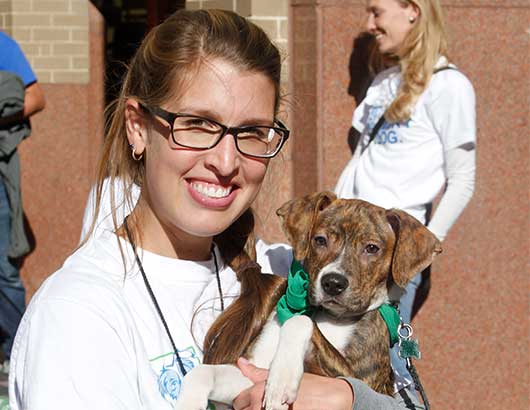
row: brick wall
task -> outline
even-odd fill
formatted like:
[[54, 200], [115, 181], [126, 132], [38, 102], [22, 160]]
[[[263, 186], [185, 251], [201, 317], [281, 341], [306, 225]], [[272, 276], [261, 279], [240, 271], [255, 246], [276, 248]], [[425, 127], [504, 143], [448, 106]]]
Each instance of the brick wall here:
[[186, 3], [186, 8], [191, 9], [210, 9], [214, 8], [234, 11], [243, 16], [248, 18], [263, 29], [281, 50], [284, 57], [284, 62], [282, 72], [283, 83], [287, 84], [288, 72], [288, 61], [287, 57], [288, 43], [288, 0], [188, 0]]
[[216, 9], [231, 10], [237, 12], [237, 13], [246, 17], [250, 16], [251, 12], [251, 0], [186, 0], [186, 9]]
[[84, 84], [88, 83], [89, 77], [88, 0], [0, 0], [0, 28], [18, 41], [41, 83], [73, 83]]

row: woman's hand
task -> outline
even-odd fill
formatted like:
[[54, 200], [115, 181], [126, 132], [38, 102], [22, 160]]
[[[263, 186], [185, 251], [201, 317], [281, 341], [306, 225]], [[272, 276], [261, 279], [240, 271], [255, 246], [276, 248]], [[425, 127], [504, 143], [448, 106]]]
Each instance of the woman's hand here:
[[[296, 401], [289, 409], [293, 410], [351, 410], [353, 405], [353, 393], [349, 384], [344, 380], [305, 373], [301, 382], [300, 387]], [[233, 403], [234, 410], [261, 410], [266, 382], [268, 374], [267, 370], [258, 368], [248, 362], [246, 359], [240, 358], [237, 364], [242, 373], [254, 383], [253, 386], [241, 392], [236, 398]]]

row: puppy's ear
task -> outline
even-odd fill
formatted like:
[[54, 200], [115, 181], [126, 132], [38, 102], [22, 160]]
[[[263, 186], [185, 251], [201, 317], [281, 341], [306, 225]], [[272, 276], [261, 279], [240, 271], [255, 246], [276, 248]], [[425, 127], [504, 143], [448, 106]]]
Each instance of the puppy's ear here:
[[391, 267], [393, 280], [399, 286], [403, 288], [413, 277], [431, 264], [435, 255], [441, 253], [442, 249], [440, 241], [426, 227], [413, 217], [407, 213], [403, 211], [395, 209], [386, 210], [386, 217], [394, 232], [396, 237]]
[[283, 230], [294, 250], [295, 259], [299, 260], [303, 260], [307, 253], [312, 229], [319, 213], [329, 206], [336, 198], [335, 194], [328, 191], [324, 191], [292, 200], [286, 203], [276, 211], [281, 220]]

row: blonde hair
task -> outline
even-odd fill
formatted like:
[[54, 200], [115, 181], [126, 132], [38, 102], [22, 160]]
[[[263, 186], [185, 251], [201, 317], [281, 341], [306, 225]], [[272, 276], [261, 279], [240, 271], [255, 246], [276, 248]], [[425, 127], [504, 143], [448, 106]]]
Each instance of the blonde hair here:
[[[179, 98], [188, 82], [201, 64], [208, 60], [221, 59], [230, 63], [242, 71], [261, 73], [270, 79], [275, 88], [275, 113], [277, 113], [280, 101], [281, 58], [279, 51], [261, 28], [233, 12], [220, 10], [179, 10], [158, 26], [151, 30], [141, 44], [132, 60], [125, 76], [119, 97], [108, 109], [110, 113], [106, 136], [97, 169], [95, 196], [95, 214], [87, 238], [92, 235], [101, 205], [103, 188], [108, 178], [113, 223], [117, 231], [121, 222], [117, 220], [116, 209], [121, 206], [132, 210], [135, 204], [131, 194], [133, 184], [143, 187], [145, 180], [144, 160], [136, 161], [132, 159], [125, 126], [126, 98], [133, 98], [148, 106], [159, 106], [170, 98]], [[266, 320], [267, 304], [254, 308], [253, 302], [261, 299], [267, 288], [281, 282], [277, 276], [264, 284], [255, 275], [263, 276], [255, 261], [254, 215], [250, 207], [223, 232], [214, 238], [224, 260], [235, 272], [241, 284], [241, 297], [229, 306], [213, 325], [205, 340], [205, 362], [222, 361], [236, 356], [227, 352], [235, 346], [230, 336], [242, 333], [246, 339], [255, 337], [256, 332], [248, 329], [241, 333], [240, 315]], [[128, 222], [134, 239], [141, 243], [141, 232], [138, 220], [132, 214]], [[115, 184], [120, 184], [124, 194], [124, 203], [116, 204]], [[243, 299], [251, 302], [244, 304]]]
[[447, 43], [441, 7], [438, 0], [396, 0], [404, 5], [409, 4], [415, 5], [419, 10], [419, 15], [411, 30], [406, 37], [398, 55], [401, 72], [401, 84], [396, 97], [385, 113], [385, 119], [390, 122], [402, 122], [408, 120], [417, 101], [427, 86], [433, 73], [434, 67], [440, 56], [447, 56]]

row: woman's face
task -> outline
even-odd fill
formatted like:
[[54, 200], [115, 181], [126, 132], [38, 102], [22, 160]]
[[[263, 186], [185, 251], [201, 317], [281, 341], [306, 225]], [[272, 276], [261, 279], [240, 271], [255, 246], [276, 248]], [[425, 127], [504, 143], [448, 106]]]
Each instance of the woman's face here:
[[[141, 127], [128, 123], [129, 141], [134, 143], [137, 154], [144, 153], [146, 173], [142, 196], [147, 204], [141, 211], [143, 239], [143, 248], [168, 256], [175, 256], [188, 259], [202, 259], [208, 257], [212, 237], [226, 229], [249, 207], [258, 193], [267, 170], [268, 160], [248, 157], [237, 151], [234, 138], [231, 134], [225, 135], [216, 147], [206, 150], [183, 148], [173, 143], [168, 123], [161, 118], [144, 113], [139, 120]], [[262, 125], [272, 125], [274, 119], [275, 89], [271, 80], [261, 73], [241, 71], [228, 62], [216, 59], [203, 63], [180, 99], [168, 101], [160, 107], [170, 112], [191, 114], [214, 120], [227, 126]], [[131, 131], [136, 127], [149, 137], [131, 138]], [[175, 249], [176, 255], [172, 254], [171, 248]]]
[[367, 7], [367, 11], [368, 15], [366, 25], [367, 31], [375, 37], [378, 47], [380, 53], [398, 55], [401, 47], [406, 37], [412, 28], [418, 16], [418, 8], [410, 2], [403, 3], [398, 0], [368, 0]]

